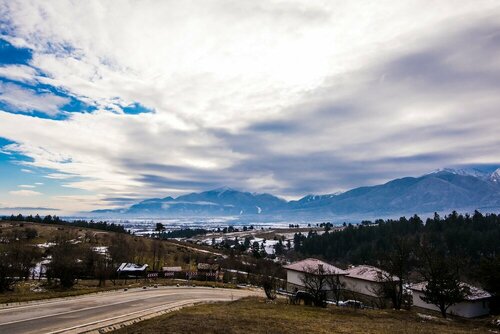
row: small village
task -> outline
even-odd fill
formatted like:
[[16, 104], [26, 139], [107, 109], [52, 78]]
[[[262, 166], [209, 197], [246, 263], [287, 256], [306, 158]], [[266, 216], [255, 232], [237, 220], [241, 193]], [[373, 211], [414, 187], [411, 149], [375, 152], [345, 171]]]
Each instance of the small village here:
[[[313, 295], [323, 294], [325, 303], [356, 308], [386, 308], [391, 306], [391, 301], [382, 295], [384, 279], [390, 275], [379, 268], [367, 265], [351, 266], [345, 270], [339, 268], [318, 259], [310, 258], [282, 266], [286, 271], [286, 281], [277, 279], [276, 292], [296, 304], [312, 305], [317, 301]], [[163, 267], [157, 272], [148, 272], [148, 264], [138, 265], [130, 263], [122, 263], [117, 270], [118, 277], [137, 279], [147, 278], [149, 282], [154, 282], [158, 278], [166, 278], [177, 279], [180, 284], [189, 284], [196, 281], [230, 283], [242, 286], [250, 286], [249, 273], [237, 270], [221, 268], [218, 264], [198, 263], [195, 270], [184, 270], [181, 266], [169, 267]], [[473, 318], [488, 315], [490, 311], [489, 302], [492, 296], [487, 292], [479, 288], [462, 283], [470, 291], [464, 300], [451, 306], [447, 311], [450, 315], [466, 318]], [[426, 281], [405, 286], [403, 292], [407, 308], [439, 312], [439, 308], [435, 305], [425, 301], [423, 297], [423, 291], [426, 286]], [[391, 282], [398, 284], [399, 278], [392, 277]]]
[[[148, 247], [153, 253], [152, 262], [115, 262], [122, 252], [132, 245], [125, 239], [114, 237], [108, 241], [108, 236], [100, 242], [90, 245], [90, 250], [103, 259], [109, 268], [106, 274], [111, 281], [134, 282], [146, 286], [164, 284], [187, 286], [199, 284], [221, 286], [265, 288], [267, 297], [286, 298], [290, 303], [325, 307], [330, 305], [369, 309], [414, 309], [439, 313], [444, 310], [424, 296], [428, 282], [416, 279], [403, 281], [397, 276], [375, 266], [365, 264], [336, 266], [316, 258], [290, 259], [296, 256], [294, 249], [301, 241], [302, 232], [312, 237], [330, 233], [341, 233], [352, 226], [343, 225], [335, 227], [329, 223], [319, 223], [303, 227], [293, 226], [283, 229], [256, 229], [252, 226], [232, 227], [188, 237], [162, 240], [163, 226], [157, 226], [158, 232], [134, 237], [135, 242], [141, 241], [141, 247], [144, 251], [144, 241], [149, 240], [152, 244]], [[463, 298], [446, 305], [445, 314], [469, 319], [490, 315], [490, 303], [492, 295], [480, 288], [464, 282], [459, 282], [464, 292]], [[57, 246], [57, 238], [43, 243], [35, 243], [36, 247], [49, 255], [41, 258], [30, 270], [29, 277], [35, 281], [44, 282], [49, 276], [53, 259], [50, 250]], [[75, 238], [67, 240], [69, 248], [82, 247], [100, 234], [81, 231], [77, 233], [69, 233]], [[161, 245], [166, 241], [176, 247], [191, 252], [188, 257], [171, 256], [167, 258]], [[5, 221], [3, 228], [15, 231], [25, 224]], [[23, 228], [32, 234], [36, 241], [40, 237], [37, 224]], [[359, 228], [380, 228], [375, 224], [363, 223]], [[55, 224], [52, 233], [67, 233]], [[188, 230], [177, 233], [192, 233]], [[87, 261], [82, 257], [77, 262]], [[145, 254], [134, 259], [145, 258]]]
[[[130, 298], [141, 291], [161, 304], [164, 294], [182, 296], [187, 299], [186, 303], [202, 298], [204, 302], [237, 298], [256, 298], [241, 302], [241, 307], [250, 307], [256, 312], [261, 309], [260, 303], [274, 305], [273, 314], [278, 317], [289, 312], [314, 312], [315, 317], [325, 312], [334, 316], [350, 316], [362, 311], [366, 315], [390, 317], [388, 321], [401, 321], [408, 317], [414, 324], [420, 321], [426, 326], [441, 326], [440, 319], [465, 327], [488, 326], [494, 329], [498, 327], [496, 315], [496, 295], [485, 289], [460, 278], [449, 265], [431, 246], [415, 250], [409, 240], [404, 239], [405, 230], [413, 231], [413, 238], [417, 238], [416, 229], [422, 234], [417, 240], [434, 233], [434, 224], [444, 224], [440, 228], [480, 228], [484, 237], [495, 232], [499, 224], [485, 225], [480, 221], [499, 217], [475, 213], [477, 222], [460, 227], [460, 216], [453, 214], [428, 220], [425, 225], [415, 216], [408, 220], [365, 222], [359, 225], [322, 223], [290, 226], [286, 228], [255, 228], [251, 226], [230, 226], [219, 231], [200, 230], [195, 232], [189, 229], [169, 233], [160, 225], [149, 234], [134, 235], [124, 230], [114, 231], [117, 227], [101, 223], [90, 228], [74, 226], [58, 218], [39, 222], [31, 217], [5, 217], [0, 221], [1, 239], [0, 247], [5, 251], [3, 276], [4, 292], [0, 294], [7, 311], [9, 303], [40, 299], [108, 291], [110, 298]], [[383, 238], [394, 228], [398, 230], [400, 243], [392, 244], [390, 253], [371, 257], [371, 264], [363, 263], [350, 253], [367, 243], [377, 244], [378, 235]], [[307, 256], [307, 245], [319, 245], [324, 238], [335, 238], [334, 244], [343, 244], [343, 238], [358, 241], [351, 248], [338, 250], [346, 256], [328, 261], [321, 257]], [[397, 274], [398, 266], [387, 265], [399, 259], [404, 266], [402, 274]], [[428, 266], [437, 272], [425, 277]], [[423, 256], [428, 253], [433, 254], [428, 264]], [[22, 257], [23, 267], [12, 267]], [[161, 314], [145, 309], [140, 314]], [[488, 271], [493, 279], [497, 273], [494, 269]], [[423, 258], [413, 264], [416, 255]], [[89, 297], [97, 302], [103, 297]], [[488, 244], [484, 243], [479, 246], [487, 250]], [[375, 242], [358, 238], [374, 238]], [[13, 268], [19, 276], [11, 276]], [[380, 258], [381, 266], [373, 265]], [[469, 266], [470, 271], [479, 269]], [[63, 303], [72, 303], [70, 298]], [[35, 313], [41, 312], [33, 306]]]

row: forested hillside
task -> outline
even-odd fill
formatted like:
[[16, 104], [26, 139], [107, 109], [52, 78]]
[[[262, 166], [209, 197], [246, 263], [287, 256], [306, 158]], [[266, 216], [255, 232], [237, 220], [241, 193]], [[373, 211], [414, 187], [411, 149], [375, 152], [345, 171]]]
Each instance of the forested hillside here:
[[343, 230], [338, 232], [325, 233], [321, 235], [311, 233], [307, 236], [301, 235], [295, 236], [300, 242], [297, 249], [304, 254], [320, 256], [328, 260], [350, 263], [367, 263], [376, 262], [380, 255], [385, 253], [393, 248], [397, 240], [404, 239], [416, 250], [424, 243], [449, 255], [464, 257], [476, 264], [482, 257], [489, 258], [494, 257], [500, 253], [500, 215], [492, 214], [484, 215], [476, 211], [474, 215], [460, 215], [455, 212], [442, 218], [437, 214], [423, 222], [421, 218], [416, 215], [408, 219], [402, 216], [399, 220], [378, 220], [374, 222], [364, 221], [358, 227], [350, 224]]

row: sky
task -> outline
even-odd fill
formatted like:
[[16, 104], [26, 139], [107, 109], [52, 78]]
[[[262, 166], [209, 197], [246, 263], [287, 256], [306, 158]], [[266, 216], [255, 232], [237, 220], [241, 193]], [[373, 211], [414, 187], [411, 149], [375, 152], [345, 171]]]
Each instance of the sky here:
[[290, 200], [309, 194], [325, 194], [383, 182], [403, 176], [418, 176], [443, 167], [473, 167], [490, 169], [500, 165], [500, 4], [497, 0], [455, 1], [388, 0], [370, 1], [217, 1], [32, 1], [0, 0], [0, 212], [27, 211], [35, 213], [53, 212], [62, 215], [82, 211], [126, 206], [145, 198], [173, 196], [225, 186], [252, 192], [268, 192]]

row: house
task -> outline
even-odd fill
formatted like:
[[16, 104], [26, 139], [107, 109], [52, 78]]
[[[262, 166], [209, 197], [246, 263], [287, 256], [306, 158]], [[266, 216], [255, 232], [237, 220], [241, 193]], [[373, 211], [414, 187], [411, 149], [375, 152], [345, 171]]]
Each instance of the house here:
[[[481, 289], [465, 283], [460, 283], [468, 288], [470, 292], [468, 296], [466, 296], [465, 300], [449, 307], [447, 311], [448, 314], [454, 315], [466, 318], [471, 318], [490, 314], [489, 303], [491, 296], [489, 293]], [[410, 287], [413, 294], [413, 306], [430, 310], [439, 311], [439, 308], [435, 305], [428, 303], [423, 300], [424, 292], [423, 292], [428, 282], [423, 282], [416, 284], [414, 284]]]
[[219, 264], [199, 263], [197, 265], [197, 275], [199, 280], [216, 280], [218, 277], [220, 266]]
[[148, 264], [140, 265], [132, 263], [122, 263], [117, 270], [117, 274], [120, 276], [131, 276], [135, 277], [140, 276], [145, 276], [146, 274], [147, 268], [149, 267]]
[[[389, 276], [389, 274], [381, 269], [373, 266], [363, 265], [352, 266], [345, 271], [349, 274], [341, 277], [340, 280], [343, 285], [344, 290], [348, 293], [350, 292], [354, 294], [355, 299], [359, 297], [358, 295], [378, 298], [382, 287], [382, 279]], [[395, 281], [400, 280], [396, 277], [391, 278]]]
[[[288, 292], [293, 292], [297, 290], [304, 290], [305, 287], [304, 282], [305, 275], [306, 273], [318, 276], [328, 277], [335, 276], [343, 277], [343, 276], [349, 274], [345, 271], [321, 260], [309, 258], [304, 260], [292, 263], [283, 267], [287, 273], [287, 286], [286, 288]], [[332, 290], [330, 286], [326, 283], [324, 290], [328, 291]]]

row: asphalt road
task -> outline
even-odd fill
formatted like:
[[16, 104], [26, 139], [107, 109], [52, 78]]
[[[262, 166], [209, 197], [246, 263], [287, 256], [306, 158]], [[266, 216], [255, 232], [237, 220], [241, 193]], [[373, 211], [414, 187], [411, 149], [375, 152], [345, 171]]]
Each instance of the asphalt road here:
[[141, 317], [154, 313], [188, 305], [199, 302], [228, 301], [260, 293], [244, 290], [195, 287], [165, 287], [144, 289], [132, 289], [128, 291], [121, 291], [40, 302], [4, 308], [0, 308], [0, 334], [19, 333], [80, 333], [94, 330]]

